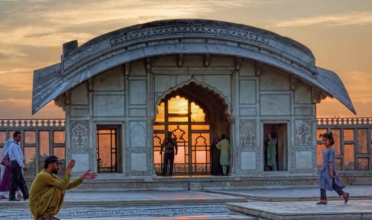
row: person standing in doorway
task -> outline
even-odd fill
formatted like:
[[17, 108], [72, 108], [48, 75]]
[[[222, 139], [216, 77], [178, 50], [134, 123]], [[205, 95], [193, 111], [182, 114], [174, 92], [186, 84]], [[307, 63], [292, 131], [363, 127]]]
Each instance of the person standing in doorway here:
[[175, 138], [172, 138], [172, 132], [168, 132], [167, 137], [163, 142], [163, 143], [161, 147], [160, 154], [162, 155], [163, 150], [165, 147], [164, 161], [164, 165], [162, 174], [164, 177], [167, 173], [168, 162], [169, 160], [170, 166], [169, 175], [172, 176], [173, 172], [173, 167], [175, 154], [176, 156], [178, 152], [178, 149], [177, 142]]
[[217, 137], [213, 140], [213, 142], [210, 149], [211, 159], [211, 174], [214, 175], [222, 175], [222, 167], [220, 163], [220, 150], [215, 146], [219, 143], [220, 139], [221, 138]]
[[227, 177], [227, 169], [229, 165], [230, 151], [230, 145], [229, 141], [224, 133], [223, 135], [222, 133], [221, 140], [216, 146], [221, 152], [220, 157], [220, 163], [222, 166], [223, 171], [223, 175], [226, 175]]
[[323, 160], [323, 164], [321, 170], [319, 174], [319, 185], [321, 196], [321, 200], [316, 205], [326, 205], [327, 201], [326, 190], [332, 191], [335, 190], [338, 195], [343, 197], [345, 204], [349, 201], [349, 193], [343, 191], [344, 186], [338, 177], [335, 165], [335, 152], [332, 146], [334, 143], [333, 133], [325, 133], [321, 135], [323, 144], [325, 148], [322, 151]]
[[22, 173], [22, 170], [27, 172], [27, 169], [24, 164], [24, 157], [21, 149], [18, 143], [21, 141], [22, 137], [20, 132], [19, 131], [15, 131], [13, 135], [13, 141], [10, 146], [9, 152], [10, 166], [12, 174], [12, 182], [9, 195], [9, 201], [19, 201], [21, 200], [15, 198], [15, 193], [18, 186], [22, 192], [24, 200], [28, 200], [29, 196], [29, 195], [26, 183]]

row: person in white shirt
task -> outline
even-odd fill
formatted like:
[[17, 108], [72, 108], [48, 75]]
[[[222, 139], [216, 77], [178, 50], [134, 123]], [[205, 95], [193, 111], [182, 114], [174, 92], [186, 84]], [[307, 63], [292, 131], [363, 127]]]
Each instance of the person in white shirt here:
[[[9, 166], [1, 165], [3, 164], [0, 165], [1, 169], [0, 180], [1, 178], [0, 189], [0, 199], [8, 199], [9, 192], [11, 187], [11, 181], [12, 175], [10, 167], [10, 163], [9, 162]], [[3, 150], [1, 157], [1, 162], [8, 161], [10, 162], [8, 153], [11, 145], [13, 143], [13, 139], [8, 139], [5, 144]], [[19, 189], [18, 187], [17, 192], [17, 198], [19, 199], [23, 198]]]
[[12, 173], [12, 182], [10, 191], [9, 196], [9, 201], [19, 201], [21, 200], [15, 198], [15, 193], [18, 186], [22, 192], [24, 200], [28, 200], [29, 196], [29, 194], [25, 180], [22, 174], [22, 169], [27, 172], [27, 169], [24, 164], [24, 157], [21, 149], [19, 145], [18, 144], [21, 140], [22, 137], [20, 132], [16, 131], [13, 135], [13, 140], [14, 140], [10, 147], [9, 152], [10, 166]]

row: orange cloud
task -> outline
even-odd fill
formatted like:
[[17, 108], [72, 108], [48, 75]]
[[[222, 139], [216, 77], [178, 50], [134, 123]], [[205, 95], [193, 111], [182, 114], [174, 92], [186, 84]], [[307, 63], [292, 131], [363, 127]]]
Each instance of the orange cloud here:
[[340, 14], [332, 15], [320, 16], [305, 18], [292, 19], [285, 21], [281, 21], [275, 26], [280, 27], [292, 27], [315, 26], [331, 26], [354, 25], [364, 25], [371, 24], [372, 22], [372, 11], [367, 11], [369, 12], [351, 12]]

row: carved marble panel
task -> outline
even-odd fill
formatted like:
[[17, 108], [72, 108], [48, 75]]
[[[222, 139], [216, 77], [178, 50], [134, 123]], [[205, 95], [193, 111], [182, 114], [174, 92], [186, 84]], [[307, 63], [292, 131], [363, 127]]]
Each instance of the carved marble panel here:
[[252, 148], [246, 148], [238, 147], [235, 158], [236, 158], [235, 165], [236, 171], [235, 171], [237, 175], [254, 174], [260, 174], [260, 170], [261, 164], [260, 166], [261, 161], [260, 156], [261, 158], [261, 153], [259, 148], [258, 147]]
[[313, 111], [311, 107], [295, 107], [295, 115], [302, 116], [309, 116], [313, 115]]
[[141, 105], [145, 105], [147, 102], [147, 91], [146, 80], [130, 80], [129, 83], [129, 94], [130, 104]]
[[257, 169], [256, 165], [256, 161], [257, 155], [256, 157], [256, 152], [241, 151], [241, 164], [240, 169], [243, 170], [255, 170]]
[[73, 157], [70, 159], [74, 159], [76, 162], [74, 169], [73, 167], [73, 172], [85, 172], [90, 169], [89, 154], [83, 154], [79, 153], [79, 154], [72, 153], [71, 157]]
[[282, 91], [289, 90], [289, 77], [286, 76], [279, 72], [267, 67], [263, 67], [262, 69], [262, 73], [260, 77], [260, 89], [263, 90], [270, 90], [275, 91], [280, 90]]
[[97, 172], [97, 167], [95, 167], [95, 162], [96, 148], [67, 148], [66, 151], [66, 161], [68, 161], [72, 159], [75, 159], [76, 163], [75, 168], [71, 172], [75, 175], [80, 175], [87, 171], [89, 169], [93, 171], [93, 172]]
[[145, 117], [147, 114], [147, 109], [130, 109], [129, 111], [129, 115], [132, 117]]
[[316, 168], [317, 158], [316, 148], [312, 146], [296, 146], [291, 148], [291, 157], [290, 162], [291, 166], [290, 173], [307, 174], [311, 173], [312, 174], [316, 174], [317, 170]]
[[295, 91], [295, 103], [298, 104], [311, 104], [311, 90], [304, 86], [300, 84], [297, 84]]
[[241, 76], [255, 76], [255, 64], [253, 62], [243, 61], [241, 64], [241, 65], [240, 72], [239, 70]]
[[71, 90], [71, 104], [74, 105], [88, 105], [89, 101], [88, 100], [88, 87], [86, 82], [84, 82]]
[[130, 139], [131, 147], [146, 147], [147, 145], [147, 127], [145, 122], [131, 122], [130, 125], [131, 129], [130, 130]]
[[254, 80], [240, 80], [239, 87], [240, 95], [239, 93], [240, 100], [240, 104], [256, 104], [256, 81]]
[[124, 89], [124, 69], [122, 65], [120, 66], [115, 68], [107, 71], [93, 78], [93, 87], [94, 91], [123, 91]]
[[255, 108], [242, 108], [241, 106], [240, 111], [240, 116], [253, 116], [257, 115], [257, 109]]
[[72, 148], [82, 148], [89, 147], [88, 143], [89, 129], [89, 123], [86, 121], [81, 121], [79, 122], [72, 122], [71, 125], [71, 135], [72, 135], [71, 139], [72, 143], [71, 144]]
[[312, 121], [310, 120], [297, 120], [295, 121], [296, 133], [296, 145], [303, 146], [307, 146], [312, 144]]
[[124, 95], [117, 95], [111, 94], [109, 95], [95, 94], [93, 99], [94, 99], [93, 105], [94, 111], [94, 116], [102, 116], [100, 117], [109, 116], [125, 116], [125, 99]]
[[278, 95], [270, 94], [264, 94], [266, 95], [261, 94], [261, 106], [260, 111], [261, 109], [261, 115], [275, 116], [284, 115], [290, 115], [291, 113], [290, 108], [291, 110], [291, 100], [290, 95], [282, 94], [276, 94]]
[[145, 76], [146, 74], [145, 63], [145, 59], [140, 59], [142, 60], [136, 60], [138, 61], [131, 62], [130, 67], [130, 75], [136, 75], [141, 76], [139, 75]]
[[313, 167], [312, 161], [313, 162], [312, 156], [312, 152], [310, 151], [297, 151], [296, 154], [296, 169], [312, 169]]
[[255, 147], [256, 145], [256, 122], [255, 120], [251, 120], [244, 119], [240, 120], [240, 144], [243, 146], [251, 147]]
[[134, 172], [138, 171], [143, 172], [143, 171], [147, 171], [147, 153], [131, 153], [131, 171], [135, 171]]

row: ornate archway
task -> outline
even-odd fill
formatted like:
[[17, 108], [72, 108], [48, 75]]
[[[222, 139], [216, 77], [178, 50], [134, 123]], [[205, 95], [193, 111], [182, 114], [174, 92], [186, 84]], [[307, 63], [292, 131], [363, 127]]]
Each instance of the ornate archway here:
[[208, 175], [215, 174], [212, 162], [214, 158], [213, 148], [211, 152], [211, 146], [214, 139], [222, 134], [230, 135], [229, 115], [226, 114], [228, 106], [224, 102], [215, 92], [210, 90], [195, 83], [191, 82], [168, 92], [162, 97], [161, 101], [157, 106], [157, 112], [154, 124], [154, 164], [157, 175], [161, 173], [163, 166], [163, 155], [159, 154], [163, 142], [167, 132], [172, 132], [173, 137], [176, 138], [178, 146], [178, 153], [175, 157], [173, 174], [178, 175]]

